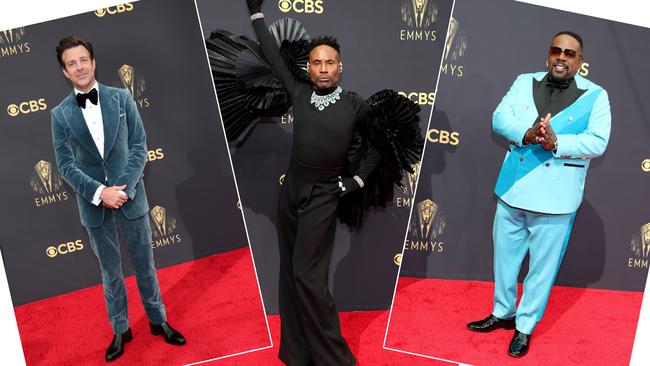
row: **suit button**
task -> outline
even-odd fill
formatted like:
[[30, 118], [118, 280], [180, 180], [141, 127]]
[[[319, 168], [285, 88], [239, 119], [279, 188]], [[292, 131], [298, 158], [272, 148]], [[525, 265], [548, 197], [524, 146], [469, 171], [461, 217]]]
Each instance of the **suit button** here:
[[520, 157], [519, 160], [522, 161], [525, 159], [522, 157]]
[[545, 164], [548, 168], [550, 165], [550, 163], [548, 162]]

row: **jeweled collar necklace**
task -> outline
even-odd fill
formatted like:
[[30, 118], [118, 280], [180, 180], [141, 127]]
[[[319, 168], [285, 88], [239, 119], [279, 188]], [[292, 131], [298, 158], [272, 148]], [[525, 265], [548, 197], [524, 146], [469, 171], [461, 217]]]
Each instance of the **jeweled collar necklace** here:
[[312, 91], [310, 102], [314, 107], [320, 111], [324, 110], [328, 106], [336, 103], [340, 99], [340, 95], [343, 89], [338, 85], [333, 91], [329, 93], [324, 95], [320, 95], [315, 92], [317, 91]]

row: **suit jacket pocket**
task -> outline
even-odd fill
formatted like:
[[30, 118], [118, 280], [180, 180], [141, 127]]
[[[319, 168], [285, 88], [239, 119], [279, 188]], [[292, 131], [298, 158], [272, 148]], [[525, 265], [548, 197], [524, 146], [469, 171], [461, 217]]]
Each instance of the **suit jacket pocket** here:
[[579, 168], [583, 168], [586, 166], [581, 164], [568, 163], [564, 163], [564, 166], [571, 167]]

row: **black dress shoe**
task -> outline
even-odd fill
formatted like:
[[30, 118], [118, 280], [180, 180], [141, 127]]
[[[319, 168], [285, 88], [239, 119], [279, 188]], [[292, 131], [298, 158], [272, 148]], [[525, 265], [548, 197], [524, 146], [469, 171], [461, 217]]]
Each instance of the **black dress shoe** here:
[[489, 332], [493, 330], [498, 328], [511, 329], [515, 329], [515, 317], [501, 319], [491, 314], [491, 315], [486, 318], [485, 319], [468, 323], [467, 326], [470, 330], [480, 332]]
[[167, 343], [175, 345], [185, 345], [186, 341], [182, 334], [174, 329], [166, 322], [159, 325], [150, 323], [150, 330], [153, 335], [162, 335]]
[[124, 343], [130, 342], [133, 338], [132, 333], [130, 327], [126, 332], [119, 334], [115, 334], [106, 352], [105, 359], [107, 362], [112, 361], [116, 359], [124, 353]]
[[529, 347], [530, 335], [515, 330], [513, 337], [509, 345], [508, 352], [510, 356], [516, 357], [520, 357], [524, 356], [527, 352]]

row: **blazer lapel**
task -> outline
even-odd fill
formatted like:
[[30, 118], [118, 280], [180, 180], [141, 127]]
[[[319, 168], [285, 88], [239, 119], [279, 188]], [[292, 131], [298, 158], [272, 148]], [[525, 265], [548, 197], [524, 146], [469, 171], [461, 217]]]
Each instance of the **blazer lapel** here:
[[64, 113], [69, 122], [71, 132], [77, 139], [84, 148], [95, 155], [99, 159], [101, 160], [101, 156], [94, 142], [80, 108], [77, 104], [75, 99], [74, 90], [66, 99], [66, 103]]
[[104, 158], [107, 158], [115, 142], [115, 141], [119, 127], [120, 113], [118, 93], [112, 93], [109, 89], [98, 83], [99, 89], [99, 98], [101, 107], [104, 133]]
[[582, 132], [586, 129], [593, 106], [597, 97], [600, 93], [600, 90], [593, 89], [589, 89], [579, 97], [574, 103], [557, 114], [556, 117], [551, 119], [551, 124], [556, 132], [559, 134], [577, 134]]
[[[583, 117], [587, 113], [587, 119], [594, 101], [598, 93], [594, 94], [594, 89], [580, 89], [576, 84], [576, 93], [580, 95], [570, 104], [563, 108], [551, 117], [550, 123], [556, 133], [581, 133], [586, 127], [585, 121]], [[542, 80], [546, 73], [541, 72], [534, 75], [531, 87], [524, 90], [525, 98], [529, 103], [526, 109], [526, 117], [533, 121], [531, 126], [538, 120], [539, 116], [538, 109], [536, 105], [534, 94], [534, 90], [537, 84]], [[570, 125], [570, 130], [576, 132], [570, 132], [566, 129]], [[539, 87], [546, 87], [542, 85]]]

